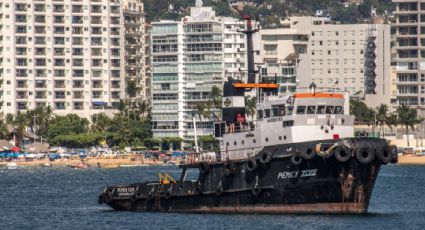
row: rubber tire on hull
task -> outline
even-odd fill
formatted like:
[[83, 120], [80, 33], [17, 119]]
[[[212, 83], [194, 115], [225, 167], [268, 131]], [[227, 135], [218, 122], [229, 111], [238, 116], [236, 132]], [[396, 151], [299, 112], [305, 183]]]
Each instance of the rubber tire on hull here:
[[222, 171], [223, 169], [223, 175], [228, 176], [229, 176], [233, 175], [235, 170], [234, 165], [235, 164], [231, 162], [227, 162], [225, 163], [224, 163], [223, 167]]
[[248, 159], [247, 163], [247, 167], [246, 165], [248, 171], [252, 171], [251, 172], [256, 170], [257, 168], [257, 162], [255, 158], [252, 158]]
[[293, 154], [291, 157], [291, 161], [293, 165], [297, 165], [301, 164], [303, 159], [300, 155], [296, 154]]
[[260, 195], [262, 191], [261, 185], [260, 187], [258, 184], [256, 184], [253, 186], [252, 193], [255, 197], [256, 196]]
[[384, 146], [381, 146], [376, 149], [376, 156], [381, 162], [386, 164], [391, 162], [392, 158], [391, 150], [390, 147], [385, 144]]
[[366, 165], [371, 163], [375, 158], [375, 152], [371, 145], [370, 145], [366, 143], [359, 143], [355, 155], [357, 160], [362, 164]]
[[315, 155], [315, 152], [313, 148], [312, 147], [308, 147], [306, 148], [301, 151], [301, 155], [303, 159], [308, 160], [312, 159]]
[[267, 151], [263, 151], [265, 152], [261, 152], [260, 157], [259, 159], [260, 163], [265, 164], [269, 163], [271, 160], [271, 156], [273, 155], [269, 152]]
[[334, 153], [335, 158], [340, 162], [344, 163], [351, 159], [351, 151], [348, 147], [344, 146], [339, 146], [335, 148]]

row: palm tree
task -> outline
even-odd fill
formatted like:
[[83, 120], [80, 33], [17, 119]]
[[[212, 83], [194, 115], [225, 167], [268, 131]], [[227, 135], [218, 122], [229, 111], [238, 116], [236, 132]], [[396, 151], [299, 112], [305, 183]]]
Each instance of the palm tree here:
[[254, 119], [256, 112], [256, 105], [257, 101], [256, 97], [246, 96], [245, 97], [245, 108], [246, 114], [252, 118], [252, 121], [254, 121]]
[[0, 120], [0, 138], [3, 139], [8, 139], [10, 133], [9, 130], [9, 126], [5, 120]]
[[111, 119], [104, 113], [101, 113], [93, 115], [93, 120], [90, 128], [93, 133], [104, 132], [106, 132], [109, 128], [111, 124]]
[[211, 114], [210, 110], [208, 108], [208, 104], [204, 102], [200, 102], [196, 103], [196, 110], [199, 118], [202, 123], [202, 118], [209, 118]]
[[12, 114], [8, 114], [6, 117], [6, 121], [13, 126], [14, 130], [15, 138], [16, 136], [15, 144], [16, 146], [20, 146], [22, 143], [24, 136], [25, 136], [27, 127], [30, 125], [30, 121], [28, 118], [27, 114], [19, 112], [15, 115], [17, 116], [13, 116]]
[[127, 94], [130, 98], [129, 106], [130, 108], [133, 112], [134, 119], [136, 119], [135, 110], [135, 105], [133, 99], [136, 97], [140, 90], [140, 87], [137, 86], [137, 82], [134, 80], [129, 80], [127, 83], [126, 92]]
[[[221, 120], [216, 111], [221, 111], [222, 107], [222, 92], [220, 88], [216, 86], [213, 86], [210, 93], [210, 97], [207, 103], [207, 107], [217, 120]], [[214, 109], [214, 111], [211, 110]]]
[[417, 113], [418, 112], [414, 109], [409, 108], [408, 106], [403, 104], [397, 108], [398, 122], [401, 125], [405, 127], [407, 139], [407, 143], [408, 147], [410, 147], [409, 134], [409, 127], [413, 130], [414, 130], [414, 126], [422, 122], [424, 118], [418, 118]]
[[383, 104], [382, 104], [376, 108], [376, 121], [377, 123], [380, 127], [380, 134], [383, 135], [383, 127], [384, 125], [388, 125], [390, 128], [392, 124], [389, 119], [389, 113], [388, 115], [389, 110], [387, 105]]

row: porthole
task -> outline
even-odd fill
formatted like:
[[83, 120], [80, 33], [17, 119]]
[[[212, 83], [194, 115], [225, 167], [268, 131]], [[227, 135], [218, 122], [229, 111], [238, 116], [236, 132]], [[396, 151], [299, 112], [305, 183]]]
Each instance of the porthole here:
[[244, 145], [244, 140], [243, 141], [242, 139], [241, 144]]
[[286, 138], [288, 137], [284, 136], [284, 140], [288, 139]]
[[253, 139], [253, 143], [256, 143], [256, 141], [257, 140]]
[[237, 142], [235, 140], [234, 143], [235, 147], [237, 144]]
[[282, 136], [279, 136], [279, 140], [282, 140]]
[[267, 138], [265, 138], [265, 141], [268, 142], [270, 140]]
[[227, 141], [226, 146], [229, 146], [229, 142], [228, 143]]

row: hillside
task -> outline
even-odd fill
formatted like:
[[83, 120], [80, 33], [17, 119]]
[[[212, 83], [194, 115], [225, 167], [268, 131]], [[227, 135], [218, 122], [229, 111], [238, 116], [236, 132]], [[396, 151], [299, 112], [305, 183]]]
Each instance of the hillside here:
[[[290, 15], [314, 15], [316, 10], [324, 10], [328, 12], [332, 19], [344, 23], [356, 23], [368, 19], [370, 15], [370, 11], [372, 6], [376, 8], [378, 14], [383, 15], [392, 11], [394, 7], [390, 0], [364, 0], [362, 4], [358, 5], [353, 4], [345, 8], [343, 3], [348, 0], [244, 0], [252, 4], [244, 6], [243, 11], [257, 16], [261, 22], [263, 26], [268, 27], [278, 26], [279, 20]], [[161, 19], [178, 19], [188, 14], [188, 8], [195, 5], [195, 0], [142, 0], [145, 4], [146, 18], [148, 22], [153, 21], [157, 21]], [[227, 0], [204, 0], [204, 6], [212, 6], [216, 11], [218, 15], [227, 16], [238, 16], [231, 9]], [[245, 2], [242, 0], [231, 0], [234, 1]], [[170, 9], [170, 2], [173, 7]]]

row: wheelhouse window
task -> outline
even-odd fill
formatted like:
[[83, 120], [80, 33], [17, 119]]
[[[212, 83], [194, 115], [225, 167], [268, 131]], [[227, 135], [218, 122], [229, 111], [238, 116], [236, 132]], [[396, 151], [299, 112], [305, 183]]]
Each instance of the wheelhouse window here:
[[279, 112], [279, 108], [277, 107], [272, 107], [272, 115], [273, 117], [277, 117], [280, 116]]
[[307, 114], [315, 114], [316, 110], [316, 106], [308, 106], [307, 109]]
[[270, 109], [265, 109], [264, 111], [265, 115], [265, 119], [266, 118], [270, 117], [271, 113], [270, 115]]
[[326, 106], [318, 106], [317, 109], [317, 114], [325, 114], [326, 110]]
[[257, 113], [257, 119], [262, 119], [263, 117], [263, 110], [258, 110]]
[[334, 106], [326, 106], [326, 114], [333, 114], [334, 112]]
[[279, 105], [278, 109], [279, 107], [279, 116], [285, 116], [286, 114], [285, 105]]
[[306, 110], [306, 106], [297, 106], [296, 113], [297, 114], [305, 114]]
[[335, 109], [334, 113], [335, 111], [335, 114], [343, 114], [343, 107], [341, 106], [336, 106]]

